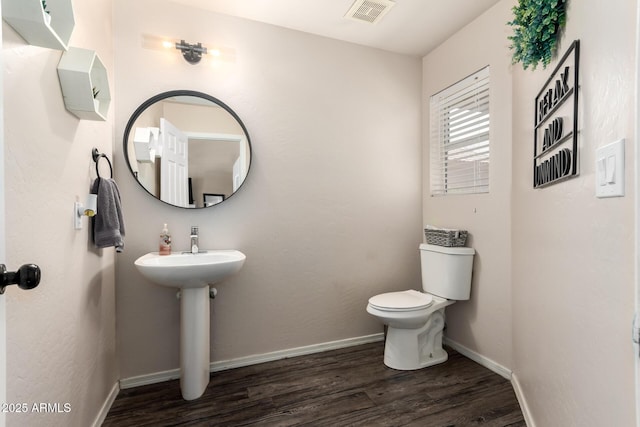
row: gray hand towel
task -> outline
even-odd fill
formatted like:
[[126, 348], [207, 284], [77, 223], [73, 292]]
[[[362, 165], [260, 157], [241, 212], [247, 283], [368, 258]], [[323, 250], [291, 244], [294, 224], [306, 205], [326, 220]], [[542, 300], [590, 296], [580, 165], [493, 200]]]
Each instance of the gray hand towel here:
[[113, 179], [102, 178], [98, 177], [93, 183], [91, 191], [92, 194], [97, 194], [97, 214], [92, 218], [93, 222], [93, 236], [96, 247], [101, 248], [114, 246], [117, 252], [122, 252], [124, 248], [124, 242], [123, 238], [125, 234], [124, 224], [121, 207], [120, 195], [118, 187]]

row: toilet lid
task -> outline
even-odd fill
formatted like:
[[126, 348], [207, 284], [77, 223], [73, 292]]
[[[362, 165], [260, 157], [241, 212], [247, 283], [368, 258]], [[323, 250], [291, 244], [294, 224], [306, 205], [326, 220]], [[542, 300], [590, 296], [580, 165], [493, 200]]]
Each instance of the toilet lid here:
[[410, 311], [428, 307], [433, 303], [433, 299], [431, 295], [412, 290], [406, 290], [408, 291], [393, 292], [377, 295], [369, 299], [369, 304], [372, 306], [381, 310], [390, 311]]

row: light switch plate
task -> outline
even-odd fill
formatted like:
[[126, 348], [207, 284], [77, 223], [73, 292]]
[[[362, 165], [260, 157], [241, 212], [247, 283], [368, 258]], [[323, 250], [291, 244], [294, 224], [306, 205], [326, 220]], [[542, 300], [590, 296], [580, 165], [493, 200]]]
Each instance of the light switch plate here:
[[625, 140], [621, 139], [596, 150], [596, 160], [595, 187], [596, 197], [600, 198], [613, 197], [620, 197], [624, 196], [624, 169], [625, 163], [624, 148]]

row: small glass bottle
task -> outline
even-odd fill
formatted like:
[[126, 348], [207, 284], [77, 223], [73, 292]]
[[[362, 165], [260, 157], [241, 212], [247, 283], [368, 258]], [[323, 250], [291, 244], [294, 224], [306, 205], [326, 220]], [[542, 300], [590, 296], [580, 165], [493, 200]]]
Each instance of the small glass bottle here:
[[162, 231], [160, 235], [159, 250], [160, 255], [171, 255], [171, 236], [166, 223], [165, 223]]

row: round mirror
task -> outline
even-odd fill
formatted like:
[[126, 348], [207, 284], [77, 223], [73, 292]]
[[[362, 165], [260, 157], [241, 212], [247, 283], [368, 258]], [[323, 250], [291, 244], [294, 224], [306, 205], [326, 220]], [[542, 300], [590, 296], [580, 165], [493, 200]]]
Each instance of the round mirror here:
[[127, 124], [124, 134], [124, 151], [128, 166], [138, 183], [151, 195], [168, 204], [184, 208], [204, 208], [223, 202], [235, 193], [246, 179], [251, 164], [251, 146], [248, 132], [237, 114], [221, 101], [209, 95], [195, 91], [179, 90], [159, 94], [144, 102], [133, 114]]

